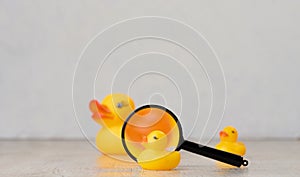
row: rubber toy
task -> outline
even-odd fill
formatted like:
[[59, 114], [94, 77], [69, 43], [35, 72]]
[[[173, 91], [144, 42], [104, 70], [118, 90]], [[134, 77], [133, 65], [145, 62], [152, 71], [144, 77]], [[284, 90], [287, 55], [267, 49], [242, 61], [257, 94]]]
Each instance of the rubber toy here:
[[245, 155], [246, 151], [246, 147], [245, 146], [242, 142], [238, 142], [238, 134], [237, 130], [233, 127], [231, 126], [227, 126], [219, 133], [220, 137], [220, 142], [216, 145], [216, 149], [217, 149], [228, 152], [238, 155], [242, 156]]
[[[141, 152], [137, 159], [138, 164], [144, 169], [151, 170], [169, 170], [177, 167], [180, 161], [180, 154], [178, 151], [170, 152], [166, 150], [167, 144], [167, 137], [165, 133], [161, 131], [157, 130], [151, 132], [148, 136], [144, 137], [143, 143], [142, 144], [145, 148], [145, 150]], [[155, 157], [155, 159], [152, 158]]]
[[96, 100], [90, 101], [89, 108], [92, 113], [92, 117], [96, 122], [102, 126], [102, 127], [99, 131], [96, 136], [96, 145], [99, 150], [100, 151], [105, 154], [126, 154], [121, 141], [121, 131], [124, 121], [127, 117], [135, 108], [133, 100], [128, 96], [124, 94], [110, 94], [103, 99], [101, 103]]

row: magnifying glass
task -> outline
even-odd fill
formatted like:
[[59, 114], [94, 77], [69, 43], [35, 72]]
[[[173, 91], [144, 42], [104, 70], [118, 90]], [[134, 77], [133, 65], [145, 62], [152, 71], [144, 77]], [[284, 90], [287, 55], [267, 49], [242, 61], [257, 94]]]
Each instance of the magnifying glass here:
[[158, 105], [145, 105], [138, 108], [131, 113], [123, 124], [121, 135], [124, 148], [131, 158], [142, 166], [144, 165], [148, 168], [153, 169], [160, 169], [160, 166], [166, 166], [166, 170], [170, 164], [169, 169], [176, 167], [179, 162], [173, 162], [180, 159], [179, 151], [182, 149], [197, 154], [229, 164], [237, 167], [246, 166], [248, 165], [248, 161], [237, 155], [195, 143], [184, 139], [181, 125], [175, 114], [165, 107]]

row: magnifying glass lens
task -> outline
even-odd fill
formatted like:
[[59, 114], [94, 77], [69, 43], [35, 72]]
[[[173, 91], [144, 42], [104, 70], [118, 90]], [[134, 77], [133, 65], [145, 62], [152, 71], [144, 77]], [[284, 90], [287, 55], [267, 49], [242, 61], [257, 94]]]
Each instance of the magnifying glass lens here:
[[181, 130], [177, 123], [177, 119], [174, 119], [173, 114], [164, 108], [159, 106], [149, 106], [151, 105], [135, 110], [128, 118], [125, 123], [122, 130], [122, 139], [124, 147], [130, 157], [136, 161], [141, 162], [151, 161], [160, 158], [167, 155], [175, 150], [178, 145], [180, 141]]

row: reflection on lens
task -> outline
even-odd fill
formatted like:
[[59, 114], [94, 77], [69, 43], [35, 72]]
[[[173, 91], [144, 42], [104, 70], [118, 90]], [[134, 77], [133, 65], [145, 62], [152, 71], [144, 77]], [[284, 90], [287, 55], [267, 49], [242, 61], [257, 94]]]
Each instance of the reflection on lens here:
[[165, 108], [155, 105], [148, 105], [140, 108], [134, 111], [128, 118], [123, 127], [122, 134], [123, 142], [125, 149], [133, 160], [140, 162], [144, 162], [151, 161], [164, 157], [174, 151], [178, 145], [180, 141], [181, 129], [176, 122], [178, 121], [174, 114]]

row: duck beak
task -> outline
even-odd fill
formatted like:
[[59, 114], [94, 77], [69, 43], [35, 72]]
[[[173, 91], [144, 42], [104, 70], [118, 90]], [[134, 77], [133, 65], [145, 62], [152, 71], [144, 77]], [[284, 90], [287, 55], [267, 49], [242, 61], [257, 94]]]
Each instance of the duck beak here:
[[219, 135], [221, 136], [219, 137], [227, 137], [229, 135], [224, 131], [220, 131]]
[[112, 113], [107, 106], [104, 105], [99, 103], [97, 100], [92, 100], [89, 105], [90, 110], [92, 113], [92, 118], [97, 121], [97, 120], [102, 119], [113, 119], [113, 115]]

